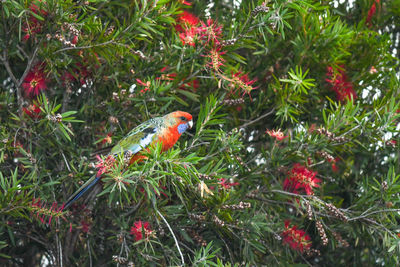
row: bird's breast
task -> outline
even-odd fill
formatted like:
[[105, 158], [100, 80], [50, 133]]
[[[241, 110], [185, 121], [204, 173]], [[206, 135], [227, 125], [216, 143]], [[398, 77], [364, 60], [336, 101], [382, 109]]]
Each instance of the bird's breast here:
[[173, 147], [181, 135], [181, 133], [180, 135], [176, 127], [172, 127], [167, 129], [159, 136], [159, 142], [163, 143], [162, 144], [162, 150], [165, 151]]

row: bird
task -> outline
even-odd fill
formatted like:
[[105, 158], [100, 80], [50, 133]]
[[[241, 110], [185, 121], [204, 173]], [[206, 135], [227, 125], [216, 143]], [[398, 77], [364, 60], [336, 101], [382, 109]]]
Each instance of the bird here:
[[[112, 156], [115, 157], [122, 154], [132, 155], [129, 164], [136, 162], [139, 162], [145, 158], [140, 152], [146, 149], [148, 150], [151, 145], [158, 143], [162, 144], [161, 149], [163, 153], [173, 147], [180, 137], [187, 129], [191, 129], [193, 126], [193, 119], [191, 114], [183, 111], [174, 111], [164, 116], [153, 118], [135, 127], [114, 146], [108, 156]], [[68, 209], [73, 203], [81, 197], [100, 181], [102, 177], [102, 171], [99, 171], [94, 175], [73, 194], [67, 200], [64, 205], [64, 210]]]

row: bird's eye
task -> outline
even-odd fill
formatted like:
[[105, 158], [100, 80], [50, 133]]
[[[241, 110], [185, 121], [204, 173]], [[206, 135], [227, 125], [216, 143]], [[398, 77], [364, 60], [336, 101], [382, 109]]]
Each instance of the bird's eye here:
[[186, 117], [182, 116], [181, 117], [180, 119], [183, 121], [186, 121]]

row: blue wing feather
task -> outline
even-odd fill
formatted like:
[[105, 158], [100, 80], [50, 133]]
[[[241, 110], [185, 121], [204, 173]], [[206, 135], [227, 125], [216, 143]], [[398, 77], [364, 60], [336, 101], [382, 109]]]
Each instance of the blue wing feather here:
[[67, 209], [69, 207], [86, 192], [90, 189], [100, 181], [101, 176], [94, 176], [90, 179], [81, 187], [73, 194], [65, 204], [63, 209]]

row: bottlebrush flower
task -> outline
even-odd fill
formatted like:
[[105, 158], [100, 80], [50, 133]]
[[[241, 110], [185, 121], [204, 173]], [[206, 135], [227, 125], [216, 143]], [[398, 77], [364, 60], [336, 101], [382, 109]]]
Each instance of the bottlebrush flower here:
[[43, 16], [47, 16], [48, 14], [48, 12], [41, 7], [44, 7], [45, 1], [40, 0], [36, 1], [38, 2], [37, 5], [33, 3], [30, 4], [29, 9], [34, 13]]
[[229, 189], [233, 186], [235, 186], [239, 185], [239, 182], [235, 182], [233, 183], [227, 182], [227, 180], [223, 178], [220, 178], [218, 184], [222, 185], [225, 189]]
[[189, 2], [184, 0], [180, 0], [181, 3], [185, 5], [191, 6], [193, 4]]
[[149, 222], [143, 222], [139, 220], [134, 223], [134, 226], [131, 227], [130, 234], [134, 236], [136, 242], [143, 239], [143, 233], [144, 231], [145, 238], [148, 239], [152, 232]]
[[208, 67], [213, 69], [214, 71], [219, 72], [220, 68], [220, 66], [221, 66], [225, 65], [222, 63], [226, 61], [220, 56], [224, 54], [227, 52], [220, 52], [221, 48], [220, 47], [218, 48], [212, 48], [209, 53], [204, 57], [206, 57], [210, 58], [210, 61], [205, 65]]
[[104, 160], [97, 155], [96, 156], [97, 160], [98, 158], [98, 163], [94, 166], [97, 168], [98, 168], [97, 176], [99, 176], [106, 172], [113, 167], [115, 162], [115, 158], [111, 155], [107, 156], [108, 157]]
[[372, 65], [369, 71], [370, 74], [374, 74], [378, 72], [376, 68], [373, 66]]
[[76, 80], [75, 76], [68, 71], [64, 71], [64, 72], [61, 77], [62, 80], [64, 85], [72, 82]]
[[[182, 79], [180, 83], [181, 84], [179, 88], [180, 89], [185, 90], [189, 88], [190, 89], [195, 89], [192, 91], [196, 91], [199, 87], [199, 81], [196, 79], [194, 79], [188, 82], [182, 84], [182, 82], [186, 79]], [[177, 73], [171, 73], [167, 74], [162, 74], [161, 77], [157, 77], [155, 78], [156, 80], [171, 81], [175, 80], [177, 76]], [[166, 67], [161, 68], [160, 72], [166, 72], [168, 69], [167, 65]], [[167, 83], [168, 85], [168, 82]]]
[[246, 94], [248, 94], [251, 100], [251, 91], [258, 88], [259, 87], [253, 87], [252, 84], [256, 83], [256, 79], [250, 80], [248, 76], [248, 74], [242, 74], [242, 72], [240, 71], [232, 75], [231, 84], [230, 86], [233, 88], [236, 88], [243, 91], [242, 96], [243, 96]]
[[372, 5], [368, 12], [366, 22], [367, 25], [370, 25], [370, 23], [372, 19], [372, 18], [376, 12], [376, 3], [378, 3], [379, 5], [380, 0], [375, 0]]
[[45, 79], [46, 74], [44, 72], [44, 64], [42, 63], [37, 63], [39, 64], [35, 65], [25, 78], [23, 84], [22, 82], [22, 86], [26, 91], [28, 95], [37, 95], [43, 90], [47, 89], [46, 78]]
[[339, 69], [337, 74], [335, 73], [332, 67], [328, 67], [327, 75], [329, 78], [325, 80], [332, 85], [332, 90], [335, 91], [336, 95], [338, 101], [346, 101], [350, 99], [356, 99], [357, 95], [353, 88], [353, 87], [352, 83], [348, 81], [348, 78], [343, 69]]
[[288, 137], [289, 136], [284, 136], [284, 133], [279, 129], [277, 130], [267, 130], [266, 133], [280, 141]]
[[108, 133], [103, 139], [101, 142], [103, 144], [111, 144], [112, 142], [112, 133]]
[[194, 92], [195, 91], [199, 88], [200, 84], [198, 80], [196, 79], [193, 80], [183, 84], [184, 85], [180, 86], [180, 89], [183, 89], [192, 88]]
[[146, 83], [139, 79], [136, 79], [136, 81], [137, 81], [139, 85], [144, 86], [145, 86], [145, 88], [140, 90], [141, 93], [145, 93], [146, 91], [150, 90], [149, 88], [151, 84], [150, 81], [147, 81]]
[[33, 198], [30, 207], [32, 213], [36, 213], [36, 217], [41, 221], [41, 223], [45, 224], [45, 218], [47, 217], [49, 218], [47, 223], [50, 224], [53, 217], [65, 219], [62, 212], [64, 208], [64, 204], [59, 207], [57, 202], [53, 202], [52, 206], [49, 208], [46, 207], [46, 203], [44, 202], [39, 198]]
[[79, 39], [78, 35], [74, 35], [73, 40], [72, 38], [71, 44], [76, 45], [78, 41], [78, 37]]
[[332, 171], [334, 172], [338, 172], [339, 170], [336, 164], [336, 163], [341, 159], [337, 157], [337, 158], [334, 159], [331, 163]]
[[313, 172], [309, 170], [305, 167], [297, 163], [296, 163], [290, 171], [289, 170], [288, 176], [285, 180], [283, 186], [285, 190], [294, 193], [298, 194], [300, 190], [304, 190], [307, 195], [314, 195], [313, 188], [316, 187], [321, 187], [318, 183], [322, 181], [316, 177], [317, 172]]
[[[172, 73], [168, 74], [161, 74], [161, 77], [156, 77], [156, 80], [164, 80], [168, 81], [169, 80], [171, 81], [175, 79], [177, 75], [176, 73]], [[166, 66], [164, 67], [159, 71], [163, 73], [167, 71], [169, 68], [170, 67]]]
[[[31, 14], [30, 14], [29, 18], [25, 21], [21, 28], [22, 32], [26, 33], [25, 34], [23, 38], [24, 41], [28, 40], [28, 39], [36, 34], [41, 32], [43, 27], [44, 22], [39, 20]], [[39, 8], [36, 4], [32, 3], [29, 7], [29, 8], [31, 12], [41, 16], [44, 17], [48, 15], [48, 13], [46, 10], [42, 9], [43, 4], [41, 2], [39, 6]]]
[[89, 232], [91, 227], [91, 223], [87, 221], [83, 220], [81, 220], [80, 225], [81, 223], [80, 229], [81, 227], [82, 232], [87, 233]]
[[40, 117], [41, 110], [39, 105], [38, 107], [36, 104], [32, 104], [27, 107], [23, 107], [23, 112], [29, 116], [30, 117], [34, 119], [36, 119]]
[[185, 45], [187, 44], [194, 47], [195, 45], [195, 41], [197, 37], [197, 29], [193, 27], [189, 27], [191, 28], [186, 28], [184, 31], [179, 34], [179, 36], [184, 46]]
[[395, 147], [396, 147], [397, 143], [397, 141], [395, 140], [388, 140], [388, 142], [387, 140], [385, 144], [388, 146]]
[[311, 240], [310, 236], [306, 234], [304, 230], [299, 229], [298, 230], [296, 225], [292, 227], [289, 227], [290, 223], [291, 222], [287, 220], [286, 222], [285, 220], [285, 231], [282, 232], [283, 242], [284, 243], [288, 244], [292, 249], [302, 252], [304, 252], [304, 250], [309, 250], [312, 244], [310, 240]]
[[207, 43], [209, 43], [211, 39], [215, 44], [219, 45], [220, 43], [219, 39], [221, 38], [222, 32], [222, 26], [218, 24], [211, 19], [207, 19], [207, 24], [201, 21], [201, 26], [198, 27], [198, 31], [200, 35], [200, 39], [207, 40]]
[[200, 21], [198, 17], [191, 13], [186, 11], [182, 11], [184, 12], [182, 13], [178, 16], [177, 21], [180, 24], [182, 24], [189, 27], [196, 26]]
[[[83, 85], [88, 84], [88, 83], [90, 79], [91, 74], [86, 65], [84, 65], [78, 62], [76, 65], [75, 72], [79, 78], [79, 80], [82, 86]], [[84, 62], [85, 64], [89, 64], [90, 63]]]

